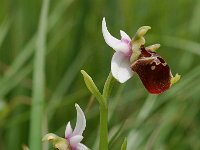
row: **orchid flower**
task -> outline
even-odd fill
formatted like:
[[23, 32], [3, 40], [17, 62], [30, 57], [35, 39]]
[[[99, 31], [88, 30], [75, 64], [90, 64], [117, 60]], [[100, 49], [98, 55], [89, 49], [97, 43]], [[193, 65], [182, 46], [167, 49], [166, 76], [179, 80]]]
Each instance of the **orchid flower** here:
[[148, 47], [144, 47], [145, 41], [144, 36], [151, 27], [147, 26], [142, 26], [144, 27], [139, 28], [135, 36], [131, 39], [124, 31], [120, 30], [121, 40], [114, 37], [108, 31], [106, 23], [105, 18], [103, 18], [102, 25], [102, 31], [105, 41], [109, 46], [115, 50], [114, 54], [111, 61], [111, 72], [114, 78], [121, 83], [125, 82], [132, 77], [134, 73], [138, 74], [143, 84], [149, 93], [155, 94], [159, 94], [165, 91], [170, 88], [172, 84], [176, 83], [180, 79], [180, 75], [176, 74], [174, 78], [169, 67], [163, 58], [155, 52], [160, 46], [159, 44], [152, 45]]
[[83, 137], [82, 135], [84, 130], [85, 130], [86, 125], [86, 121], [85, 116], [82, 110], [79, 106], [80, 105], [76, 104], [75, 105], [77, 112], [77, 119], [76, 124], [74, 129], [73, 131], [70, 123], [71, 122], [68, 122], [66, 127], [65, 134], [65, 139], [68, 141], [71, 148], [70, 150], [88, 150], [88, 148], [84, 145], [81, 143], [80, 142], [82, 141]]
[[81, 142], [83, 138], [82, 134], [85, 129], [86, 125], [86, 119], [84, 114], [82, 110], [79, 106], [80, 105], [76, 104], [75, 105], [77, 112], [77, 119], [76, 124], [74, 130], [72, 128], [70, 122], [68, 122], [66, 127], [65, 134], [65, 138], [62, 138], [52, 133], [46, 134], [43, 139], [43, 141], [49, 140], [47, 141], [52, 141], [54, 147], [60, 150], [89, 150], [85, 145], [81, 143]]
[[131, 65], [130, 58], [132, 54], [131, 45], [131, 39], [124, 31], [120, 30], [121, 38], [121, 40], [119, 40], [112, 36], [109, 32], [107, 28], [105, 18], [103, 18], [102, 25], [102, 31], [105, 41], [109, 46], [115, 50], [115, 52], [112, 58], [111, 65], [111, 70], [113, 77], [117, 79], [120, 83], [123, 83], [133, 76], [133, 72], [130, 67]]

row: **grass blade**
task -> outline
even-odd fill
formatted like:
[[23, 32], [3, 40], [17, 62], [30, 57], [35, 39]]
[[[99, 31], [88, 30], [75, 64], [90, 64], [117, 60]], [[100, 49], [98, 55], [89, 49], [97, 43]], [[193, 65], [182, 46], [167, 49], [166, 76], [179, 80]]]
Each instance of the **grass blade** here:
[[43, 0], [42, 4], [42, 8], [40, 17], [38, 31], [38, 35], [36, 45], [35, 56], [34, 61], [34, 65], [33, 84], [33, 88], [32, 105], [31, 109], [30, 136], [29, 141], [30, 145], [30, 149], [40, 150], [41, 148], [41, 133], [43, 108], [44, 95], [45, 85], [45, 76], [44, 72], [45, 66], [45, 58], [46, 44], [47, 24], [47, 20], [49, 5], [50, 1], [48, 0]]

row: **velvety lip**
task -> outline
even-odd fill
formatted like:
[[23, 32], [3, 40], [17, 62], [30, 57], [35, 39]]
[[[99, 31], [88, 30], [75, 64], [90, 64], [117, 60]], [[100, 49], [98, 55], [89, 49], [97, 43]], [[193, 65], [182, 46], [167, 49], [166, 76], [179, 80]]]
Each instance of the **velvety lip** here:
[[149, 50], [146, 50], [144, 46], [142, 46], [141, 49], [141, 54], [138, 59], [138, 60], [134, 62], [131, 66], [132, 70], [138, 74], [143, 84], [148, 91], [149, 92], [153, 94], [159, 94], [165, 91], [170, 88], [171, 72], [169, 67], [167, 63], [165, 62], [163, 58], [156, 53]]

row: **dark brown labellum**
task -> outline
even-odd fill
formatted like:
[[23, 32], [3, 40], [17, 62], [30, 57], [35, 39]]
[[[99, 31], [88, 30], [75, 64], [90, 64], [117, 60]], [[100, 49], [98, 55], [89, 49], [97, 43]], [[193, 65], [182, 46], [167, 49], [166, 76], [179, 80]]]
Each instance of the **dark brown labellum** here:
[[172, 76], [171, 73], [170, 69], [168, 65], [161, 56], [160, 56], [156, 53], [149, 50], [146, 50], [144, 46], [142, 46], [141, 49], [141, 54], [138, 59], [133, 63], [131, 67], [133, 71], [137, 73], [139, 76], [146, 89], [150, 92], [149, 93], [155, 94], [159, 94], [165, 91], [170, 88], [170, 81]]

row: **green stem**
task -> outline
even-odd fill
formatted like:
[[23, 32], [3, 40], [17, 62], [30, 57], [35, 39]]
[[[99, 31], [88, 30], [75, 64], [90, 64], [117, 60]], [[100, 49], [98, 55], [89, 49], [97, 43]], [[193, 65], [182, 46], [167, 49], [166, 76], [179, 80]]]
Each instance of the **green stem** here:
[[47, 23], [48, 12], [49, 6], [49, 1], [51, 0], [43, 0], [42, 5], [41, 13], [39, 22], [38, 31], [35, 54], [34, 61], [33, 83], [33, 88], [32, 105], [31, 109], [30, 126], [30, 135], [29, 139], [30, 149], [33, 150], [41, 150], [41, 141], [42, 135], [41, 135], [43, 115], [43, 107], [45, 88], [45, 73], [44, 75], [45, 67], [45, 59], [46, 43]]
[[105, 83], [103, 91], [102, 101], [103, 101], [105, 102], [103, 103], [107, 105], [100, 105], [100, 137], [99, 150], [108, 150], [108, 99], [110, 94], [115, 80], [114, 79], [111, 73], [110, 73]]
[[102, 105], [100, 105], [100, 137], [99, 150], [108, 150], [108, 108], [106, 108]]

